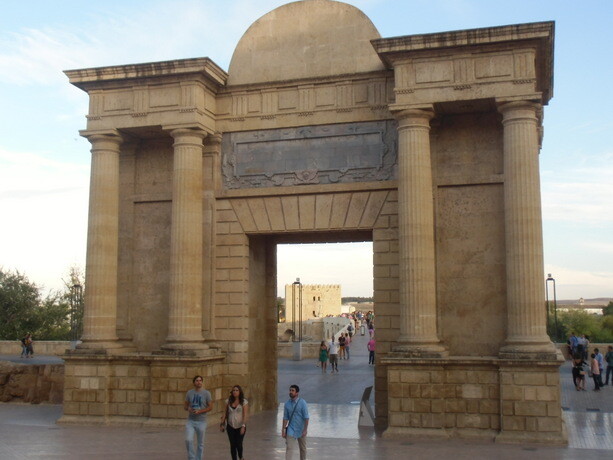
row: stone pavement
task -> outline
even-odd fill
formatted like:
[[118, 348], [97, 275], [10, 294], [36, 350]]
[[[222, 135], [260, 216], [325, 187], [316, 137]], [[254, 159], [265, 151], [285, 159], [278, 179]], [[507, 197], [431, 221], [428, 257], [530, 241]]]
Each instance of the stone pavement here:
[[[313, 359], [296, 362], [289, 360], [279, 360], [279, 401], [286, 401], [288, 384], [295, 383], [301, 386], [301, 394], [308, 401], [311, 418], [308, 441], [309, 459], [332, 459], [345, 458], [382, 460], [412, 458], [428, 459], [432, 458], [517, 460], [526, 459], [579, 459], [583, 460], [613, 458], [613, 386], [606, 387], [600, 392], [591, 391], [592, 383], [588, 384], [589, 391], [576, 392], [571, 380], [569, 362], [561, 368], [564, 416], [569, 434], [569, 447], [547, 447], [536, 445], [510, 445], [464, 440], [437, 440], [414, 438], [399, 440], [382, 439], [372, 428], [357, 428], [359, 407], [357, 403], [364, 387], [372, 384], [373, 368], [367, 364], [365, 348], [366, 339], [358, 337], [353, 346], [351, 359], [339, 363], [339, 374], [323, 375]], [[0, 404], [0, 460], [23, 459], [105, 459], [181, 459], [186, 458], [182, 428], [82, 426], [59, 426], [54, 423], [62, 414], [62, 406], [52, 405]], [[251, 418], [245, 440], [245, 458], [249, 460], [263, 459], [279, 460], [284, 458], [284, 442], [280, 435], [281, 403], [278, 410], [261, 413]], [[216, 416], [210, 420], [206, 438], [205, 459], [229, 459], [227, 436], [217, 430], [217, 420]]]

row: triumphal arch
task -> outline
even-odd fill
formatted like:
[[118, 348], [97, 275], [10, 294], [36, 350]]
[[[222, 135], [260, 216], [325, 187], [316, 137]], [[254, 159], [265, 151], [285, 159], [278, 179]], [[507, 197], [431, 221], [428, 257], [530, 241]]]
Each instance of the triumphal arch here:
[[552, 96], [553, 23], [535, 23], [382, 39], [372, 22], [354, 6], [327, 0], [288, 3], [257, 20], [240, 39], [227, 72], [206, 58], [66, 71], [71, 83], [89, 93], [86, 136], [92, 144], [92, 157], [83, 344], [67, 356], [63, 423], [167, 424], [184, 417], [181, 400], [193, 374], [202, 374], [217, 401], [236, 382], [246, 387], [254, 411], [276, 408], [276, 245], [283, 242], [373, 241], [374, 297], [377, 316], [376, 416], [386, 435], [482, 436], [504, 441], [564, 442], [556, 349], [546, 334], [539, 173], [539, 154], [543, 109]]

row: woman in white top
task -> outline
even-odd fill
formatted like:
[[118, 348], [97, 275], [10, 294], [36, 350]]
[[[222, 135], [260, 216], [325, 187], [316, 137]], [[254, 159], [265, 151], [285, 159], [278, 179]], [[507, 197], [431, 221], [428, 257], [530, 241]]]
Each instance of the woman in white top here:
[[248, 416], [248, 401], [244, 397], [243, 389], [238, 385], [234, 385], [226, 402], [226, 407], [221, 419], [220, 430], [224, 431], [226, 428], [230, 444], [231, 455], [233, 460], [244, 460], [243, 455], [243, 440], [245, 435]]

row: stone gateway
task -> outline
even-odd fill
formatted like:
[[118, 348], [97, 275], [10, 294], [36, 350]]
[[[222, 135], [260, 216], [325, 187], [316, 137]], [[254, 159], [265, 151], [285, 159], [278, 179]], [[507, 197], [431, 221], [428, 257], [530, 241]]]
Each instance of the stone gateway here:
[[377, 313], [376, 416], [386, 435], [478, 436], [503, 441], [565, 442], [558, 374], [561, 359], [546, 333], [539, 172], [543, 108], [552, 96], [554, 23], [546, 22], [382, 39], [371, 21], [355, 7], [331, 0], [308, 0], [283, 5], [256, 21], [239, 41], [227, 73], [208, 58], [65, 71], [72, 83], [89, 94], [87, 128], [80, 133], [92, 142], [92, 155], [83, 343], [66, 357], [63, 423], [111, 423], [162, 424], [181, 423], [186, 379], [202, 374], [215, 401], [231, 386], [240, 383], [249, 395], [253, 411], [276, 409], [276, 246], [281, 243], [373, 241], [374, 302]]

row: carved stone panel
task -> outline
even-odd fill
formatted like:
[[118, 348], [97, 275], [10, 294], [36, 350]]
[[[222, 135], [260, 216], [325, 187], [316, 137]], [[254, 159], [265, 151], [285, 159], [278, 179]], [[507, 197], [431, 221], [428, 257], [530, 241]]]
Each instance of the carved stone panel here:
[[397, 155], [396, 142], [397, 135], [394, 120], [373, 122], [301, 127], [295, 128], [229, 133], [223, 135], [222, 147], [224, 186], [231, 189], [242, 188], [340, 183], [390, 180], [395, 179], [395, 168]]

